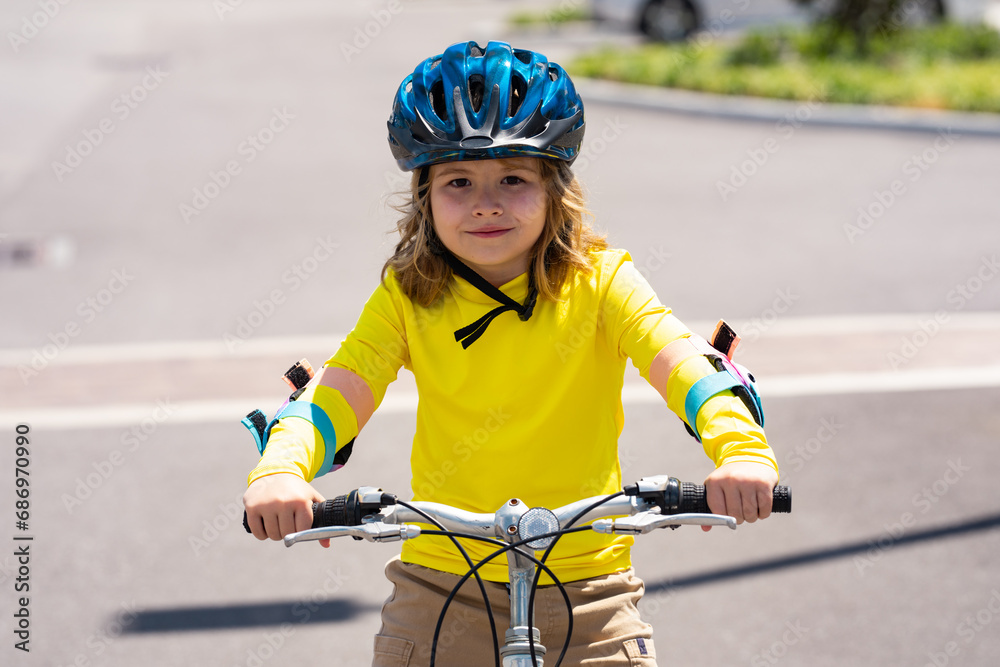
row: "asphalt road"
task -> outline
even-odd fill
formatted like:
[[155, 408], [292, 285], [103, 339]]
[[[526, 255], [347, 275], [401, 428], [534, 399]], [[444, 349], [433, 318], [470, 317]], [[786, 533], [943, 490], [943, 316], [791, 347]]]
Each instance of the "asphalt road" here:
[[[458, 40], [502, 38], [563, 58], [601, 41], [633, 42], [631, 34], [590, 28], [513, 32], [503, 19], [517, 3], [420, 0], [411, 2], [142, 2], [36, 3], [18, 0], [0, 9], [0, 304], [0, 459], [6, 547], [0, 551], [0, 663], [19, 665], [367, 665], [381, 603], [389, 592], [381, 570], [398, 546], [350, 542], [329, 550], [258, 543], [242, 533], [239, 498], [256, 453], [238, 418], [255, 406], [270, 411], [282, 400], [281, 371], [302, 355], [319, 365], [351, 327], [392, 245], [391, 194], [406, 185], [385, 147], [385, 122], [395, 84], [421, 59]], [[817, 101], [790, 105], [781, 117], [754, 121], [650, 110], [604, 101], [588, 105], [588, 139], [578, 167], [599, 226], [632, 256], [666, 303], [703, 335], [723, 316], [745, 335], [743, 359], [761, 379], [769, 436], [795, 497], [795, 512], [732, 532], [683, 530], [641, 538], [633, 557], [650, 590], [642, 608], [653, 625], [661, 664], [756, 665], [993, 665], [1000, 654], [1000, 493], [998, 489], [1000, 245], [995, 177], [1000, 140], [949, 129], [921, 132], [813, 125]], [[629, 377], [621, 452], [626, 478], [665, 473], [698, 481], [711, 464], [640, 379]], [[329, 496], [368, 483], [405, 493], [414, 401], [412, 378], [402, 377], [362, 435], [350, 466], [316, 485]], [[15, 527], [18, 423], [29, 424], [29, 529]], [[16, 649], [20, 609], [30, 614], [30, 653]], [[29, 544], [27, 565], [14, 553]]]

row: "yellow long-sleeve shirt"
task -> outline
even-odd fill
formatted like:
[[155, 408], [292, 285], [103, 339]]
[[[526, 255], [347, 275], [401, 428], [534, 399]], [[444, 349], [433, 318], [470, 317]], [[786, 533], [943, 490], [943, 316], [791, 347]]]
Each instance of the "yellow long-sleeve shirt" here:
[[[344, 368], [361, 376], [371, 388], [377, 408], [401, 366], [415, 375], [419, 396], [411, 460], [413, 499], [449, 504], [475, 512], [491, 513], [515, 496], [532, 506], [557, 507], [586, 497], [619, 491], [622, 484], [617, 447], [624, 420], [621, 393], [626, 362], [629, 358], [647, 380], [651, 361], [666, 344], [690, 333], [659, 300], [623, 250], [594, 252], [594, 271], [571, 273], [557, 302], [540, 299], [526, 322], [509, 312], [496, 317], [480, 340], [464, 350], [453, 334], [498, 305], [462, 278], [453, 277], [442, 300], [427, 309], [408, 300], [391, 272], [373, 293], [353, 331], [325, 366]], [[763, 434], [739, 399], [727, 392], [708, 401], [697, 416], [704, 449], [717, 465], [738, 460], [759, 461], [777, 467]], [[563, 582], [603, 575], [629, 567], [630, 537], [579, 533], [563, 536], [548, 563]], [[429, 536], [403, 543], [402, 560], [462, 575], [468, 566], [446, 539]], [[272, 441], [252, 479], [286, 467], [274, 460], [290, 451]], [[322, 443], [305, 443], [308, 459], [294, 468], [316, 475], [324, 452]], [[527, 273], [500, 287], [514, 301], [523, 302], [527, 292]], [[499, 557], [481, 571], [485, 579], [506, 581], [506, 560]], [[703, 357], [682, 365], [678, 369], [699, 377], [714, 371]], [[477, 541], [463, 544], [476, 561], [494, 550]], [[683, 418], [683, 390], [669, 396], [668, 405]]]

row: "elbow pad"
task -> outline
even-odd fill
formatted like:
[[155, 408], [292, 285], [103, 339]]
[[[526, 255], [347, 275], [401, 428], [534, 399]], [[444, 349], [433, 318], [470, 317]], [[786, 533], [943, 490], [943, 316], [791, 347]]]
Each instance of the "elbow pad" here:
[[[338, 469], [346, 463], [352, 452], [357, 430], [353, 412], [340, 393], [333, 389], [321, 386], [307, 389], [306, 385], [314, 375], [307, 361], [303, 359], [286, 372], [284, 378], [294, 391], [276, 412], [274, 418], [268, 421], [263, 412], [258, 409], [247, 415], [242, 422], [254, 438], [259, 454], [263, 457], [272, 430], [281, 419], [295, 417], [305, 420], [311, 424], [323, 445], [323, 458], [313, 476], [319, 476]], [[341, 435], [351, 435], [350, 439], [338, 447], [338, 424]]]
[[732, 356], [740, 340], [733, 329], [723, 321], [719, 321], [711, 343], [697, 336], [692, 336], [686, 340], [711, 363], [716, 372], [705, 376], [692, 383], [685, 394], [683, 407], [687, 429], [692, 436], [701, 441], [696, 429], [697, 414], [703, 405], [714, 396], [729, 390], [742, 401], [756, 424], [763, 427], [764, 419], [761, 400], [756, 388], [754, 377], [746, 368], [732, 361]]

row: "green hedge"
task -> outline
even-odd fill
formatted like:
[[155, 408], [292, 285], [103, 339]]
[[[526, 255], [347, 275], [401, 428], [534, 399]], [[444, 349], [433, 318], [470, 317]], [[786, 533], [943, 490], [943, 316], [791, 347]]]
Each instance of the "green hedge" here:
[[730, 44], [703, 35], [692, 42], [678, 45], [652, 44], [633, 49], [606, 48], [581, 56], [568, 65], [571, 73], [590, 77], [727, 94], [859, 104], [876, 104], [1000, 113], [1000, 34], [987, 27], [947, 25], [903, 31], [874, 38], [863, 58], [849, 40], [833, 40], [822, 26], [801, 30], [784, 29], [750, 33]]

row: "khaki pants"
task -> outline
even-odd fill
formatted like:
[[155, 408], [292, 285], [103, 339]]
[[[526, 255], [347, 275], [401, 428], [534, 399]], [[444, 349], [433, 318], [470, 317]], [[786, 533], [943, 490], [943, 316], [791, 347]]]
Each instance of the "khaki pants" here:
[[[563, 667], [582, 665], [589, 667], [656, 666], [651, 626], [641, 620], [636, 606], [643, 593], [644, 584], [630, 570], [593, 579], [564, 584], [574, 610], [572, 642], [562, 663]], [[387, 564], [386, 576], [394, 585], [394, 590], [382, 609], [382, 627], [375, 639], [373, 667], [428, 667], [435, 627], [444, 602], [460, 577], [416, 565], [402, 563], [397, 557]], [[491, 632], [480, 590], [474, 579], [469, 579], [450, 604], [439, 636], [435, 661], [436, 667], [492, 667], [495, 663]], [[563, 598], [555, 586], [538, 588], [535, 601], [535, 625], [547, 650], [544, 660], [546, 667], [554, 666], [566, 637], [568, 611]], [[504, 632], [509, 626], [509, 597], [505, 584], [484, 582], [492, 607], [500, 646], [504, 641]]]

